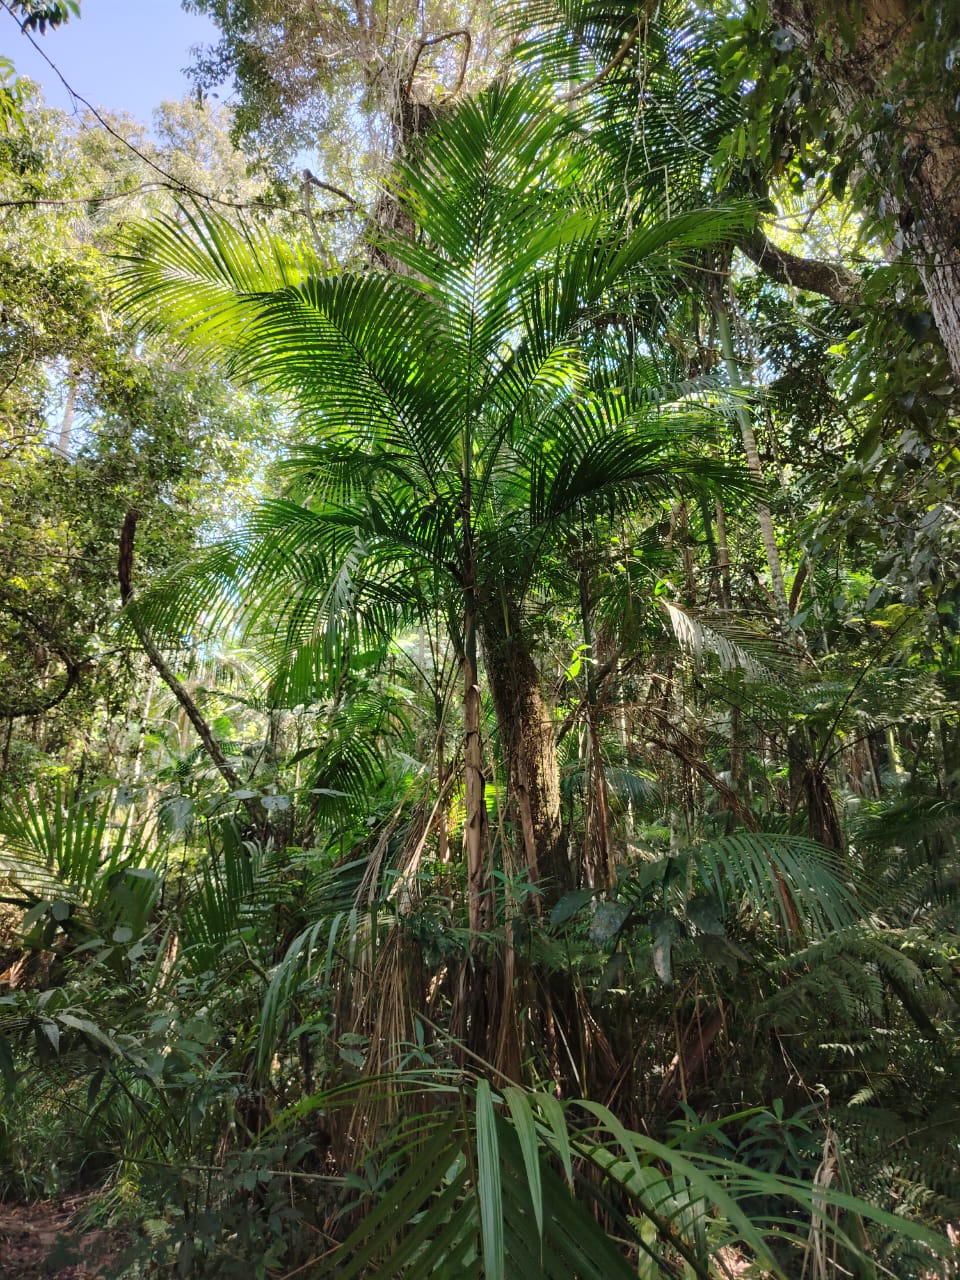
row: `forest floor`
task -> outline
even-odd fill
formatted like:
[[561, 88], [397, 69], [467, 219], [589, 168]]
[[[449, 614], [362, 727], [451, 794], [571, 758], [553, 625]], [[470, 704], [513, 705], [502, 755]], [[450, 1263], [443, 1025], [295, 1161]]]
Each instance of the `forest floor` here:
[[0, 1204], [0, 1280], [89, 1280], [100, 1280], [106, 1264], [123, 1244], [116, 1234], [96, 1229], [77, 1232], [75, 1225], [78, 1213], [88, 1201], [86, 1196], [75, 1196], [28, 1205]]
[[[90, 1197], [78, 1195], [26, 1205], [0, 1204], [0, 1280], [103, 1280], [105, 1269], [124, 1243], [117, 1233], [94, 1229], [77, 1229], [75, 1222]], [[724, 1250], [724, 1274], [732, 1278], [752, 1274], [745, 1260], [730, 1250]]]
[[[23, 1205], [0, 1204], [0, 1280], [104, 1280], [109, 1263], [129, 1241], [121, 1233], [94, 1228], [77, 1229], [77, 1218], [90, 1199], [88, 1194]], [[734, 1250], [722, 1249], [720, 1256], [720, 1274], [731, 1280], [758, 1274], [746, 1259]], [[960, 1243], [960, 1235], [952, 1228], [948, 1233], [955, 1244]], [[938, 1280], [931, 1272], [924, 1280]]]

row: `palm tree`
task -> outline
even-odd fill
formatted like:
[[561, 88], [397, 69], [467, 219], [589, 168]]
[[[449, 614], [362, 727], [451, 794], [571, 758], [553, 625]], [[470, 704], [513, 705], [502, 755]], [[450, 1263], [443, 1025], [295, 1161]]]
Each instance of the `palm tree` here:
[[472, 929], [485, 932], [491, 923], [480, 660], [482, 654], [500, 737], [509, 809], [520, 835], [519, 855], [504, 850], [505, 867], [556, 889], [571, 880], [562, 827], [554, 729], [540, 674], [533, 614], [549, 605], [562, 578], [561, 543], [571, 530], [661, 501], [683, 486], [709, 487], [735, 478], [714, 457], [709, 423], [694, 404], [666, 405], [639, 362], [603, 357], [602, 330], [630, 290], [672, 292], [686, 255], [736, 231], [739, 211], [690, 212], [658, 221], [590, 195], [589, 155], [570, 112], [559, 113], [541, 91], [518, 83], [464, 103], [394, 175], [393, 188], [420, 234], [379, 244], [399, 269], [327, 272], [283, 244], [203, 213], [141, 229], [126, 269], [127, 300], [171, 326], [224, 361], [232, 374], [286, 394], [302, 428], [302, 443], [283, 464], [291, 483], [287, 497], [265, 504], [239, 547], [219, 550], [213, 572], [254, 593], [279, 629], [282, 661], [322, 641], [332, 655], [364, 630], [380, 634], [440, 609], [461, 665], [466, 811], [464, 838]]

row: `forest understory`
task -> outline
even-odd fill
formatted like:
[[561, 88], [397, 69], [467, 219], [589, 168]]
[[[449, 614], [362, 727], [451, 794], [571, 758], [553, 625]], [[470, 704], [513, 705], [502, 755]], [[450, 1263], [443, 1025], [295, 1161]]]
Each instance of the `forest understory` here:
[[[110, 111], [54, 112], [7, 57], [0, 67], [0, 1277], [76, 1280], [457, 1280], [947, 1279], [960, 1276], [960, 507], [960, 10], [943, 0], [616, 0], [477, 4], [184, 0], [216, 23], [220, 41], [194, 53], [195, 96], [158, 107], [150, 127]], [[0, 19], [55, 52], [94, 2], [11, 0]]]

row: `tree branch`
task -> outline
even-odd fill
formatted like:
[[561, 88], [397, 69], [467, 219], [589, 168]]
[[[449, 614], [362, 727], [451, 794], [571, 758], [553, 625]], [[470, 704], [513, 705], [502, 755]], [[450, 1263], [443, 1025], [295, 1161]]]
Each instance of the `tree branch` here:
[[38, 716], [44, 714], [66, 699], [77, 683], [82, 671], [82, 664], [58, 641], [55, 631], [30, 611], [18, 607], [5, 600], [3, 606], [5, 612], [27, 626], [45, 641], [47, 646], [63, 663], [65, 670], [64, 684], [55, 692], [20, 702], [0, 703], [0, 718], [10, 720]]
[[759, 229], [737, 238], [737, 247], [766, 274], [776, 282], [819, 294], [842, 306], [852, 306], [860, 301], [863, 285], [858, 276], [840, 264], [816, 259], [803, 258], [777, 246]]
[[[131, 604], [133, 551], [136, 525], [140, 512], [131, 508], [126, 515], [120, 536], [118, 560], [118, 577], [122, 602], [127, 608], [127, 616], [150, 662], [171, 691], [192, 724], [210, 758], [230, 788], [235, 791], [242, 789], [243, 783], [228, 761], [220, 745], [193, 698], [174, 672], [150, 637], [135, 608]], [[255, 821], [260, 825], [261, 817], [248, 800], [247, 805]]]
[[75, 686], [80, 676], [80, 667], [65, 660], [66, 668], [66, 677], [61, 688], [44, 699], [15, 703], [0, 703], [0, 719], [10, 720], [39, 716], [46, 713], [65, 700]]
[[641, 34], [642, 24], [638, 23], [637, 27], [628, 34], [610, 61], [595, 75], [591, 79], [559, 96], [558, 100], [562, 103], [568, 103], [585, 95], [602, 83], [627, 57]]
[[[308, 167], [302, 170], [302, 178], [304, 183], [323, 191], [330, 193], [345, 201], [350, 211], [362, 208], [357, 200], [344, 190], [317, 178]], [[339, 213], [347, 210], [327, 211]]]
[[413, 57], [403, 92], [406, 98], [410, 97], [420, 59], [426, 49], [451, 40], [460, 39], [464, 44], [456, 82], [453, 87], [447, 90], [440, 101], [446, 103], [459, 92], [463, 85], [472, 49], [472, 38], [470, 30], [465, 27], [428, 37], [420, 38], [417, 42], [417, 50]]

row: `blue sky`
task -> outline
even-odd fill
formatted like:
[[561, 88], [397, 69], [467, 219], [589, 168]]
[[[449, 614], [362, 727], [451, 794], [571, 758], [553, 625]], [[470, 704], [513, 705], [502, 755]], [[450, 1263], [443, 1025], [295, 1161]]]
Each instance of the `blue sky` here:
[[[126, 112], [148, 124], [152, 110], [164, 100], [180, 98], [191, 88], [182, 70], [191, 63], [190, 46], [214, 40], [217, 32], [210, 20], [183, 11], [177, 0], [81, 0], [81, 17], [44, 36], [34, 35], [34, 39], [56, 64], [72, 87], [95, 106]], [[18, 73], [39, 82], [48, 105], [71, 111], [71, 99], [53, 71], [35, 51], [10, 16], [0, 10], [0, 54], [13, 60]]]

